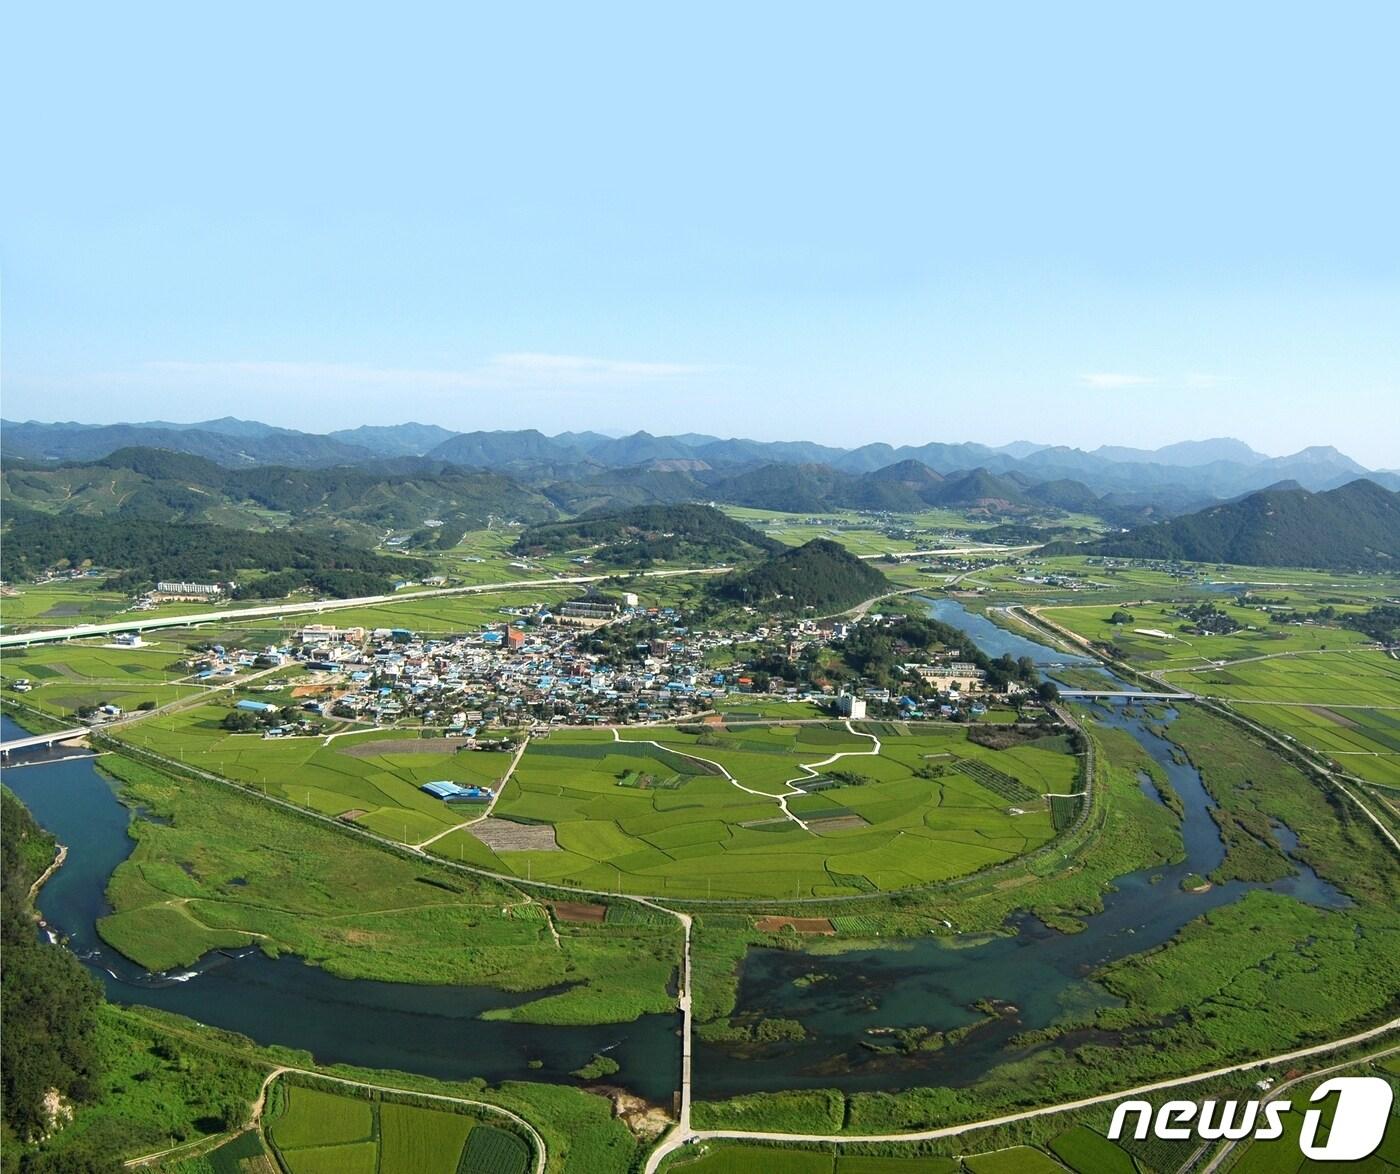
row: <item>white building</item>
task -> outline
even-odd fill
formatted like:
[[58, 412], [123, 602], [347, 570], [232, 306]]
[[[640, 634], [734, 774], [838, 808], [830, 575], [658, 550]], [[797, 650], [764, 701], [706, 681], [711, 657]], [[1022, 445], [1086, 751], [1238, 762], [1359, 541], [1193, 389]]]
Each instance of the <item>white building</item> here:
[[843, 692], [836, 698], [836, 710], [838, 714], [849, 719], [860, 720], [866, 718], [866, 701]]
[[192, 596], [212, 596], [220, 594], [223, 589], [221, 584], [208, 584], [179, 581], [158, 581], [157, 586], [157, 591], [162, 594]]

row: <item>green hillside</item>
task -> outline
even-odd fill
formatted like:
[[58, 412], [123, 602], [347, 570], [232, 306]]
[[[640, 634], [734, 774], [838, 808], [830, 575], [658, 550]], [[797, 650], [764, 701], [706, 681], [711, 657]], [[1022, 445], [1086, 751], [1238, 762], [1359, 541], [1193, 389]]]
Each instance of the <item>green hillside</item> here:
[[836, 543], [825, 539], [815, 539], [799, 547], [786, 550], [749, 569], [725, 577], [713, 587], [717, 598], [733, 603], [774, 606], [796, 610], [810, 607], [822, 612], [841, 611], [892, 588], [891, 583], [883, 574]]
[[515, 545], [518, 552], [536, 555], [584, 551], [601, 564], [645, 566], [658, 562], [696, 565], [750, 560], [785, 549], [782, 544], [704, 504], [643, 505], [632, 509], [595, 511], [567, 521], [545, 523], [527, 527]]
[[1335, 568], [1395, 567], [1400, 560], [1400, 495], [1363, 478], [1319, 494], [1300, 488], [1267, 489], [1232, 502], [1084, 546], [1069, 548], [1076, 552], [1153, 559], [1171, 559], [1262, 566], [1301, 566]]
[[192, 522], [259, 530], [293, 525], [310, 530], [336, 533], [368, 545], [388, 530], [409, 531], [424, 546], [452, 546], [466, 530], [483, 527], [491, 516], [530, 522], [550, 518], [558, 513], [546, 497], [499, 473], [467, 470], [435, 462], [415, 460], [409, 472], [364, 466], [315, 469], [268, 466], [230, 470], [200, 456], [140, 447], [119, 450], [97, 461], [49, 465], [7, 460], [2, 480], [5, 505], [90, 516], [116, 515], [162, 522]]
[[257, 533], [204, 524], [173, 525], [137, 518], [57, 515], [10, 509], [0, 551], [0, 577], [10, 581], [31, 579], [45, 570], [91, 564], [115, 571], [110, 584], [121, 589], [147, 588], [163, 578], [209, 582], [236, 580], [242, 571], [268, 572], [249, 582], [244, 593], [276, 598], [305, 586], [340, 598], [390, 591], [395, 578], [412, 574], [420, 567], [416, 560], [386, 557], [340, 542], [292, 530]]

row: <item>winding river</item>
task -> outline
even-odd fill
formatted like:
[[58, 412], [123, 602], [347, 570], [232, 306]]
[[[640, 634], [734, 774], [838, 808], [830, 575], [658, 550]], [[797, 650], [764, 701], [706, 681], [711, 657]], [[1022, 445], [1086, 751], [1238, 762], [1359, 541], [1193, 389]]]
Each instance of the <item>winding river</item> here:
[[[1180, 890], [1182, 876], [1214, 870], [1224, 853], [1201, 778], [1141, 716], [1121, 706], [1099, 708], [1100, 720], [1130, 733], [1161, 767], [1184, 804], [1182, 862], [1122, 876], [1080, 934], [1060, 934], [1031, 917], [1018, 918], [1010, 935], [966, 935], [821, 956], [773, 949], [751, 950], [741, 967], [738, 1012], [802, 1021], [807, 1039], [738, 1050], [696, 1041], [693, 1090], [699, 1098], [806, 1086], [889, 1090], [926, 1083], [967, 1084], [1010, 1055], [1009, 1036], [1050, 1023], [1065, 1010], [1103, 1005], [1109, 997], [1085, 976], [1097, 966], [1165, 942], [1189, 920], [1256, 887], [1236, 882], [1193, 894]], [[145, 817], [126, 808], [89, 758], [61, 750], [18, 755], [4, 780], [69, 850], [68, 861], [43, 888], [38, 902], [47, 923], [101, 979], [111, 1001], [160, 1007], [265, 1042], [306, 1049], [320, 1062], [409, 1071], [437, 1077], [565, 1081], [595, 1053], [606, 1052], [622, 1066], [611, 1081], [656, 1103], [670, 1104], [679, 1065], [678, 1016], [651, 1014], [631, 1024], [559, 1028], [479, 1019], [481, 1012], [534, 998], [483, 987], [422, 986], [341, 979], [288, 955], [272, 960], [255, 950], [213, 952], [186, 972], [148, 975], [100, 942], [94, 923], [107, 911], [106, 880], [131, 850], [130, 820]], [[1052, 679], [1058, 666], [1096, 664], [1005, 631], [951, 599], [927, 600], [932, 616], [966, 630], [989, 656], [1030, 656]], [[970, 1005], [988, 999], [1018, 1008], [952, 1046], [908, 1055], [871, 1051], [869, 1029], [923, 1027], [946, 1032], [982, 1018]], [[1329, 908], [1343, 906], [1347, 899], [1298, 861], [1295, 874], [1268, 887]], [[20, 728], [5, 717], [3, 738], [20, 736]], [[1171, 711], [1154, 728], [1170, 727]]]

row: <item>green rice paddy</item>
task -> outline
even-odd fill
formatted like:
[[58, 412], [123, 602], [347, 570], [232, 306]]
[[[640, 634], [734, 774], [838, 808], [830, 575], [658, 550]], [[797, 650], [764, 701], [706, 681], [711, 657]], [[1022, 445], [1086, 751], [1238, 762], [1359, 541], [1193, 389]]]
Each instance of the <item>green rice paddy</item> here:
[[459, 1112], [295, 1085], [287, 1086], [279, 1108], [265, 1128], [287, 1174], [461, 1174], [525, 1174], [530, 1162], [530, 1146], [514, 1133]]
[[[1091, 641], [1119, 646], [1132, 662], [1150, 670], [1197, 667], [1216, 662], [1280, 653], [1358, 647], [1368, 642], [1362, 633], [1332, 626], [1273, 624], [1268, 612], [1254, 607], [1240, 607], [1218, 597], [1213, 603], [1244, 627], [1229, 634], [1194, 635], [1180, 630], [1188, 622], [1176, 614], [1179, 603], [1086, 604], [1043, 608], [1042, 617]], [[1113, 624], [1108, 621], [1120, 609], [1132, 616], [1131, 622]], [[1167, 633], [1166, 638], [1147, 634], [1139, 629]]]
[[500, 848], [498, 840], [464, 825], [483, 814], [477, 806], [445, 804], [418, 789], [438, 778], [497, 787], [511, 760], [505, 753], [453, 751], [444, 743], [403, 729], [276, 739], [227, 732], [220, 724], [232, 701], [227, 700], [156, 717], [121, 731], [128, 742], [412, 845], [440, 836], [426, 849], [451, 860], [525, 878], [602, 891], [682, 897], [744, 898], [819, 897], [912, 887], [976, 871], [1043, 845], [1055, 834], [1047, 794], [1074, 790], [1078, 764], [1056, 740], [993, 751], [969, 741], [963, 727], [925, 729], [913, 734], [873, 738], [834, 724], [720, 727], [700, 734], [669, 728], [608, 730], [558, 731], [532, 742], [492, 813], [495, 820], [553, 828], [554, 848]]
[[1169, 674], [1166, 679], [1193, 691], [1229, 702], [1245, 717], [1316, 750], [1348, 772], [1376, 783], [1400, 785], [1400, 662], [1380, 651], [1364, 650], [1330, 651], [1239, 663], [1201, 672]]
[[[973, 744], [961, 728], [931, 731], [876, 742], [837, 726], [738, 727], [701, 735], [674, 729], [622, 729], [616, 742], [610, 732], [557, 733], [530, 747], [493, 812], [498, 818], [553, 826], [559, 850], [494, 852], [500, 868], [523, 877], [592, 889], [681, 897], [743, 898], [822, 897], [911, 887], [975, 871], [1043, 845], [1055, 834], [1045, 793], [1073, 789], [1077, 765], [1059, 744], [995, 751]], [[825, 770], [801, 768], [839, 755]], [[656, 786], [637, 785], [638, 772], [655, 780]]]

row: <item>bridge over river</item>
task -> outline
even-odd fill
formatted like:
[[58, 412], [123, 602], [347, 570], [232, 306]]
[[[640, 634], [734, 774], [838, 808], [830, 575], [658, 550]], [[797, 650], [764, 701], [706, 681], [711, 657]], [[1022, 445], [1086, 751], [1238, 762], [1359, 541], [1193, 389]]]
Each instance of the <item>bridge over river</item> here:
[[90, 733], [88, 726], [33, 735], [0, 743], [0, 757], [7, 757], [11, 752], [25, 749], [38, 748], [49, 749], [58, 743], [74, 740]]
[[1194, 694], [1182, 692], [1151, 692], [1131, 690], [1111, 691], [1103, 691], [1060, 689], [1059, 694], [1061, 698], [1087, 699], [1104, 698], [1121, 698], [1151, 700], [1194, 700]]

